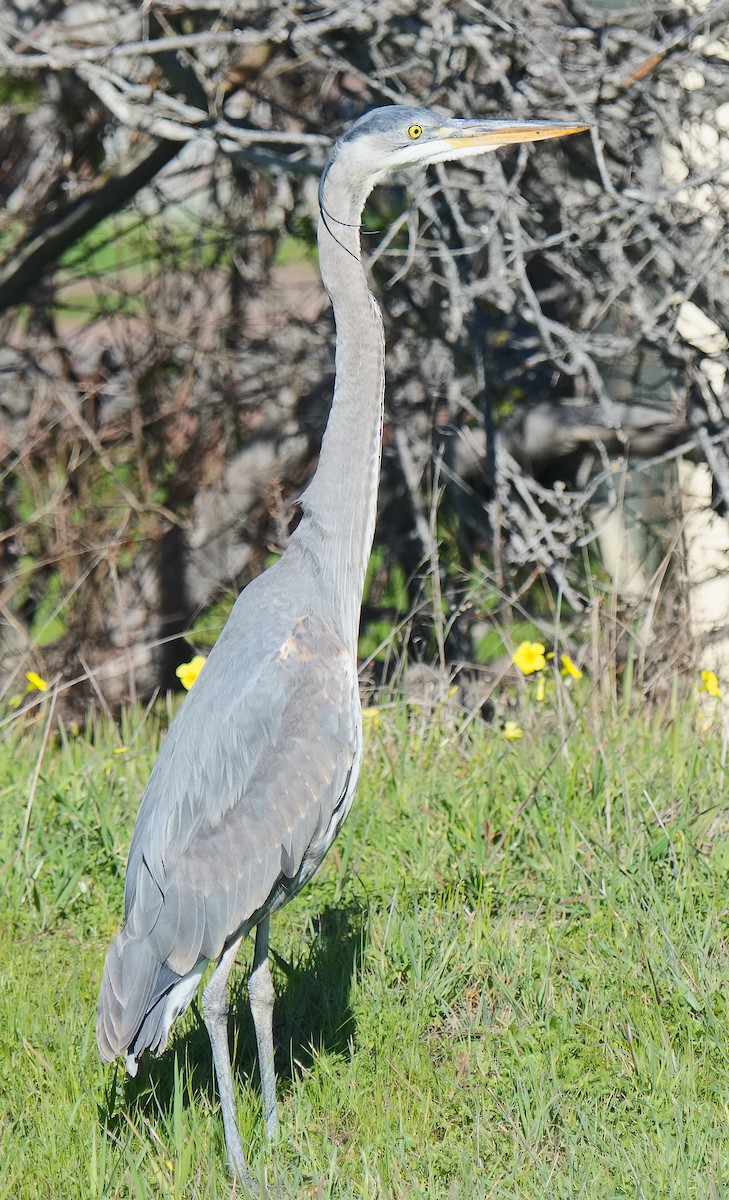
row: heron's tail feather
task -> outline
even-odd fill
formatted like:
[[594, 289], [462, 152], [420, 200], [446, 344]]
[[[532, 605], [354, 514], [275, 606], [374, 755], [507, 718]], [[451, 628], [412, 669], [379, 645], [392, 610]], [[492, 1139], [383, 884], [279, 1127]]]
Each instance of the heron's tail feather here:
[[181, 976], [159, 960], [147, 941], [132, 937], [125, 928], [120, 933], [108, 951], [105, 961], [97, 1013], [97, 1040], [102, 1061], [110, 1062], [119, 1055], [125, 1055], [128, 1072], [135, 1076], [139, 1059], [147, 1048], [159, 1055], [165, 1047], [172, 1022], [187, 1006], [195, 993], [208, 961], [202, 960], [185, 976]]

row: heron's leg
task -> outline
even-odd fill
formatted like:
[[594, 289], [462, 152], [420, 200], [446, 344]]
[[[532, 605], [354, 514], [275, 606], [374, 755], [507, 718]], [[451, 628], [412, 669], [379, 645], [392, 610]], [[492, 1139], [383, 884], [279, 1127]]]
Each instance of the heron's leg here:
[[268, 959], [270, 918], [266, 915], [257, 926], [253, 966], [248, 986], [250, 1004], [256, 1034], [261, 1085], [266, 1131], [269, 1139], [275, 1138], [279, 1127], [276, 1096], [273, 1035], [273, 1012], [275, 993], [271, 978]]
[[258, 1190], [246, 1166], [236, 1116], [236, 1108], [229, 1047], [227, 1022], [229, 1005], [228, 992], [228, 980], [242, 938], [238, 938], [225, 949], [212, 976], [203, 993], [202, 1004], [203, 1017], [210, 1039], [223, 1119], [228, 1160], [231, 1172], [250, 1193], [257, 1196]]

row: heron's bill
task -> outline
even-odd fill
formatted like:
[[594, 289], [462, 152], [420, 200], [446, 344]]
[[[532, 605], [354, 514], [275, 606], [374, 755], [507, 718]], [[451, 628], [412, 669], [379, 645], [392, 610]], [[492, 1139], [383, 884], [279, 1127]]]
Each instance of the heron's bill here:
[[495, 148], [505, 145], [565, 136], [585, 131], [590, 127], [585, 123], [542, 121], [526, 121], [524, 122], [488, 122], [489, 128], [479, 127], [476, 123], [472, 130], [459, 131], [457, 135], [453, 135], [447, 126], [441, 134], [453, 149]]

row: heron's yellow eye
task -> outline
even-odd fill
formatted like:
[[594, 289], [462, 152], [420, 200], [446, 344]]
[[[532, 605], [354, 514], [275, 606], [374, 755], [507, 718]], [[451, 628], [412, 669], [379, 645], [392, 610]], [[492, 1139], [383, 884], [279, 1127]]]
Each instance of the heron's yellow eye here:
[[407, 132], [409, 137], [414, 140], [418, 139], [422, 133], [422, 126], [418, 124], [414, 124], [409, 127]]

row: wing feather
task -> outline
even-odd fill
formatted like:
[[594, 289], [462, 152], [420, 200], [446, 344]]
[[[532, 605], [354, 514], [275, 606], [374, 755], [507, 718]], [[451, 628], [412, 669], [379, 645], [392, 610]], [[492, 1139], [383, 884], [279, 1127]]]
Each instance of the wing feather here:
[[[359, 708], [355, 665], [333, 627], [311, 616], [270, 624], [265, 643], [243, 647], [224, 631], [168, 733], [144, 794], [132, 841], [125, 888], [126, 925], [108, 956], [99, 1008], [99, 1044], [120, 1054], [133, 1045], [137, 1058], [146, 1044], [144, 1018], [159, 1008], [162, 982], [165, 988], [221, 953], [227, 940], [292, 895], [315, 870], [336, 830], [334, 815], [355, 784], [360, 750]], [[157, 1016], [147, 1022], [159, 1050], [167, 1039], [164, 1024]]]

